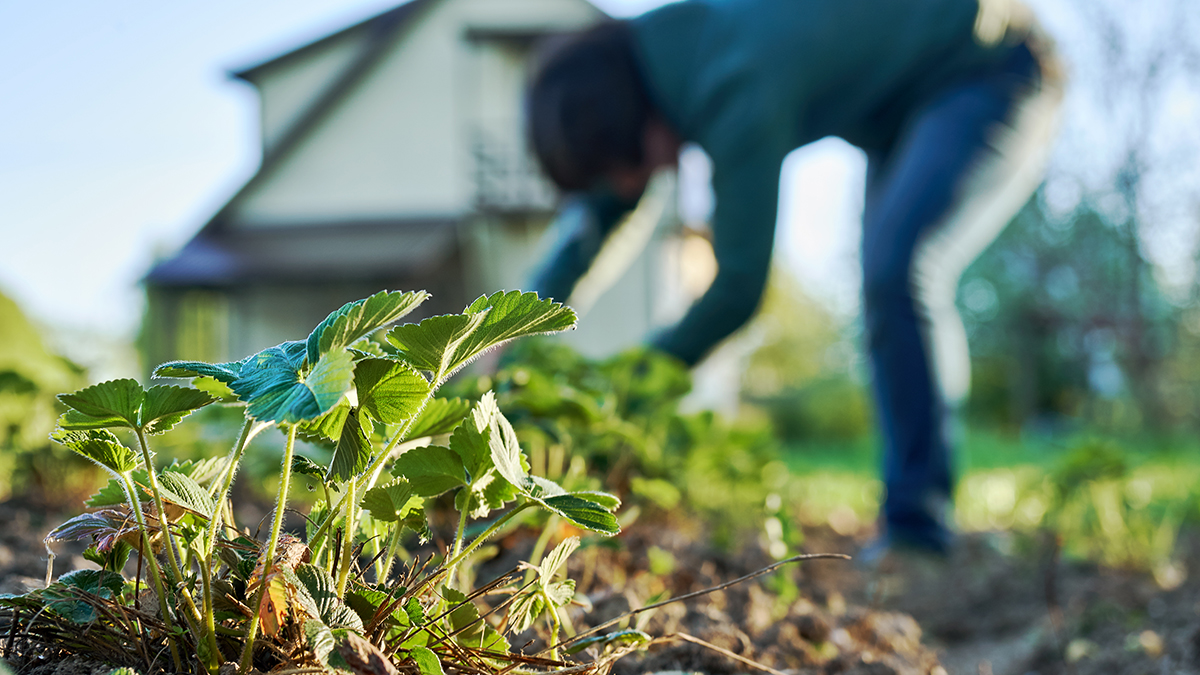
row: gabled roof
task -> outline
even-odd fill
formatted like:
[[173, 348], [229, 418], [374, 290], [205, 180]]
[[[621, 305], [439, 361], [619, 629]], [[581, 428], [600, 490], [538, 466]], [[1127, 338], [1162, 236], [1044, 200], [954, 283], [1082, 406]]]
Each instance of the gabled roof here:
[[[226, 203], [175, 256], [155, 264], [142, 280], [154, 285], [176, 285], [224, 283], [262, 277], [271, 269], [283, 269], [271, 263], [252, 264], [249, 254], [262, 249], [257, 243], [263, 235], [248, 232], [230, 231], [226, 226], [230, 212], [240, 197], [263, 180], [281, 160], [289, 154], [303, 137], [327, 114], [380, 58], [395, 35], [418, 15], [421, 10], [438, 0], [412, 0], [402, 5], [301, 47], [231, 74], [248, 82], [264, 69], [324, 44], [350, 32], [366, 31], [367, 35], [360, 52], [283, 134], [270, 150], [265, 150], [259, 169]], [[267, 236], [281, 236], [281, 229], [266, 229]], [[318, 228], [299, 231], [313, 234]]]
[[230, 76], [253, 83], [254, 77], [264, 69], [281, 62], [317, 49], [347, 34], [370, 30], [373, 38], [380, 35], [390, 36], [401, 26], [409, 21], [424, 6], [433, 0], [411, 0], [392, 9], [349, 26], [304, 45], [255, 64], [231, 71]]

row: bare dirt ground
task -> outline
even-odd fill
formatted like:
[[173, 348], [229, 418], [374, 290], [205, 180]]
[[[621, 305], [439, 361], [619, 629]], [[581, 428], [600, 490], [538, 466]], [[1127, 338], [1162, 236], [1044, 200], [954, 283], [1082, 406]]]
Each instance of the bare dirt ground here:
[[[1200, 673], [1200, 579], [1194, 575], [1173, 591], [1161, 590], [1147, 574], [1106, 569], [1069, 560], [1050, 566], [1036, 542], [1017, 542], [1009, 535], [967, 536], [949, 561], [904, 557], [868, 571], [846, 561], [812, 561], [687, 602], [668, 605], [633, 620], [653, 636], [676, 636], [615, 664], [616, 675], [663, 671], [705, 672], [715, 675], [764, 672], [746, 660], [793, 675], [814, 673], [1020, 675], [1025, 674]], [[739, 577], [774, 562], [754, 544], [724, 552], [706, 545], [703, 523], [674, 518], [668, 522], [644, 519], [621, 536], [621, 547], [585, 546], [572, 559], [570, 572], [595, 605], [592, 613], [572, 615], [580, 630], [660, 597], [677, 597]], [[9, 502], [0, 506], [0, 593], [20, 592], [40, 584], [45, 572], [44, 534], [68, 516]], [[846, 538], [819, 529], [808, 533], [805, 551], [855, 554], [868, 534]], [[498, 542], [499, 556], [480, 571], [507, 570], [532, 546], [529, 535], [515, 535]], [[80, 555], [83, 546], [58, 544], [55, 575], [89, 564]], [[1200, 537], [1189, 536], [1181, 540], [1194, 573], [1200, 573]], [[1059, 601], [1056, 613], [1047, 601], [1048, 578]]]

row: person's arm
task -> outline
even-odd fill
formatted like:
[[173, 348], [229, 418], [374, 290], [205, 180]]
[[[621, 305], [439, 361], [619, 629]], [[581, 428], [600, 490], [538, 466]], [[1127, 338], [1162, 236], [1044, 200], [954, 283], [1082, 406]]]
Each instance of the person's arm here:
[[716, 206], [713, 218], [713, 246], [718, 266], [717, 275], [709, 288], [678, 323], [655, 338], [652, 345], [693, 366], [716, 344], [747, 322], [757, 308], [763, 293], [768, 275], [777, 216], [778, 194], [782, 157], [771, 151], [751, 155], [731, 165], [716, 164], [713, 178]]
[[533, 277], [532, 288], [543, 298], [552, 298], [559, 302], [566, 302], [579, 279], [587, 272], [608, 236], [625, 215], [636, 206], [636, 202], [625, 202], [609, 192], [597, 191], [576, 196], [568, 200], [556, 217], [551, 227], [558, 232], [558, 240], [548, 259]]

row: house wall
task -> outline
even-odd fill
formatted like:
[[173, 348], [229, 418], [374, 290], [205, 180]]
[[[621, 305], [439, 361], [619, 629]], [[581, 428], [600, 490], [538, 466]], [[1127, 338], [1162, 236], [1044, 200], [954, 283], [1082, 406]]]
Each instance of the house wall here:
[[[298, 224], [363, 219], [453, 216], [469, 212], [472, 206], [470, 130], [478, 124], [480, 99], [494, 100], [506, 110], [487, 113], [496, 118], [519, 119], [519, 89], [506, 95], [490, 93], [495, 84], [478, 62], [481, 54], [467, 37], [469, 29], [566, 29], [583, 25], [597, 18], [599, 11], [583, 0], [445, 0], [433, 4], [412, 18], [379, 61], [328, 116], [240, 195], [230, 217], [242, 227], [267, 227], [279, 223]], [[263, 82], [263, 93], [284, 94], [290, 85]], [[309, 79], [316, 83], [320, 69], [308, 67]], [[278, 106], [268, 101], [263, 108], [273, 111]], [[334, 50], [327, 59], [340, 58], [341, 52]], [[511, 67], [503, 77], [512, 80]]]
[[289, 58], [273, 63], [248, 77], [259, 90], [261, 133], [264, 154], [273, 151], [282, 137], [319, 98], [337, 81], [338, 77], [358, 56], [366, 44], [366, 32], [360, 30], [347, 32], [302, 51]]

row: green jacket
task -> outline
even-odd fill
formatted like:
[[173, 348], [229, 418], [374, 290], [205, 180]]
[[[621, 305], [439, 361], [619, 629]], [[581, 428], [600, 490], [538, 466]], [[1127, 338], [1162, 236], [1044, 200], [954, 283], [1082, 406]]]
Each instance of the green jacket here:
[[[886, 149], [909, 114], [940, 89], [1001, 63], [1011, 47], [1025, 39], [1028, 27], [1013, 19], [1024, 18], [1023, 8], [1006, 0], [977, 0], [689, 0], [667, 5], [631, 20], [644, 78], [657, 109], [683, 139], [699, 144], [712, 159], [716, 205], [711, 229], [719, 273], [708, 291], [694, 304], [679, 323], [655, 338], [655, 345], [691, 364], [749, 319], [756, 308], [767, 280], [775, 230], [781, 163], [791, 150], [831, 135], [869, 151]], [[564, 300], [592, 261], [607, 234], [634, 205], [600, 193], [582, 196], [581, 204], [590, 225], [565, 241], [534, 284], [541, 293]]]

